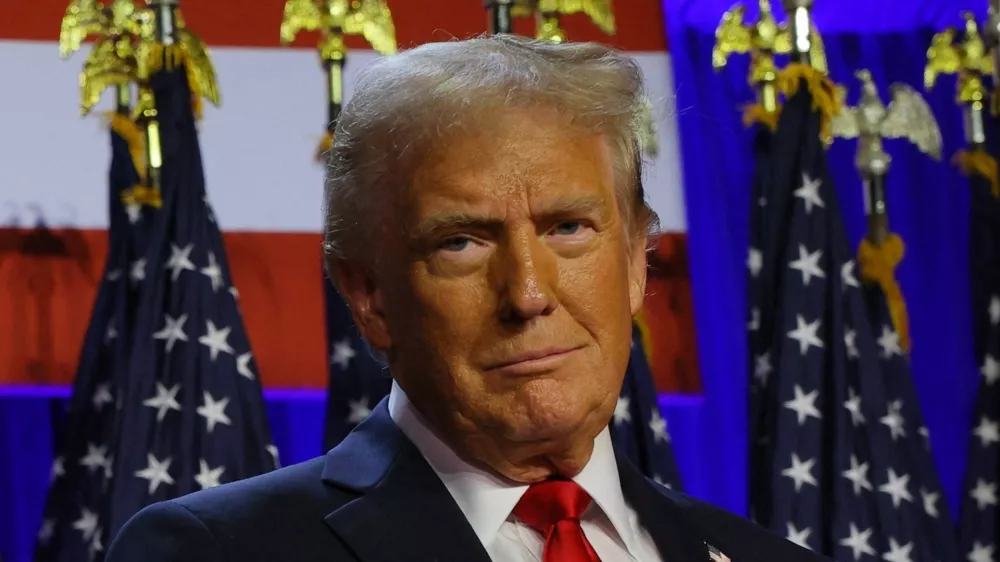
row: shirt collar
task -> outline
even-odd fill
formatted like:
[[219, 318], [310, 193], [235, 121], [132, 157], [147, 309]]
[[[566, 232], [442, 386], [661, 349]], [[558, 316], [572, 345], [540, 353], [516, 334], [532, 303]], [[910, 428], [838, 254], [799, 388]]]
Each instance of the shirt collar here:
[[[387, 402], [390, 416], [400, 429], [414, 444], [438, 475], [456, 502], [484, 546], [490, 545], [528, 487], [524, 484], [513, 482], [466, 462], [453, 451], [415, 408], [394, 380]], [[596, 438], [591, 458], [582, 470], [573, 480], [583, 488], [606, 516], [629, 551], [635, 553], [637, 539], [630, 521], [629, 512], [621, 490], [619, 475], [609, 430], [605, 428]]]

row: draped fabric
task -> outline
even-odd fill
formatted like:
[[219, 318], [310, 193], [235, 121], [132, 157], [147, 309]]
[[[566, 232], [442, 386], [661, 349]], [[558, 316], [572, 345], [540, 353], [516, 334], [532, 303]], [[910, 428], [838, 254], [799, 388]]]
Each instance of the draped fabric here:
[[[711, 452], [676, 449], [683, 475], [693, 453], [718, 487], [706, 492], [706, 499], [746, 514], [747, 481], [733, 475], [746, 464], [748, 366], [746, 336], [746, 266], [753, 171], [753, 132], [743, 127], [739, 108], [754, 99], [747, 82], [748, 58], [733, 57], [728, 67], [717, 74], [710, 63], [714, 34], [692, 2], [665, 3], [675, 75], [688, 219], [694, 305], [706, 407], [717, 416], [706, 430], [719, 437]], [[913, 374], [951, 514], [957, 512], [978, 371], [973, 355], [968, 266], [968, 182], [948, 160], [964, 144], [960, 109], [955, 105], [955, 78], [946, 76], [926, 97], [940, 124], [944, 140], [944, 162], [935, 162], [904, 141], [886, 142], [893, 161], [887, 184], [890, 226], [906, 243], [906, 253], [896, 273], [908, 305], [913, 348], [911, 353]], [[816, 15], [829, 60], [831, 78], [849, 88], [848, 102], [856, 101], [859, 85], [853, 72], [868, 67], [888, 103], [890, 82], [906, 82], [921, 91], [925, 54], [935, 29], [931, 26], [873, 34], [824, 32], [823, 19]], [[855, 250], [866, 228], [863, 189], [853, 164], [856, 142], [839, 140], [828, 150], [828, 160], [851, 242]], [[936, 5], [934, 15], [954, 12], [954, 24], [963, 5]], [[718, 5], [716, 19], [728, 6]]]

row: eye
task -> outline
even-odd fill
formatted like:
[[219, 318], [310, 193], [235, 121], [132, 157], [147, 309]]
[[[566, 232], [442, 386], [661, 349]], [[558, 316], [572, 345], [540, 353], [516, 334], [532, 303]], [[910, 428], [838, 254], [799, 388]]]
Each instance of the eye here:
[[555, 225], [551, 231], [551, 235], [562, 236], [575, 236], [583, 233], [587, 227], [582, 221], [563, 221]]
[[472, 242], [472, 240], [466, 237], [457, 236], [455, 237], [447, 238], [439, 245], [439, 249], [450, 252], [460, 252], [468, 248]]

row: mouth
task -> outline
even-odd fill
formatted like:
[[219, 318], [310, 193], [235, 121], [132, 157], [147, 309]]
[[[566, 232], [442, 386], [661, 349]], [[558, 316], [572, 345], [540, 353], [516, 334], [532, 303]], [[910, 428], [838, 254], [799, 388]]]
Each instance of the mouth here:
[[485, 371], [498, 373], [506, 375], [523, 376], [540, 374], [557, 369], [570, 359], [573, 353], [579, 350], [582, 346], [574, 347], [552, 347], [521, 353], [493, 364], [488, 367]]

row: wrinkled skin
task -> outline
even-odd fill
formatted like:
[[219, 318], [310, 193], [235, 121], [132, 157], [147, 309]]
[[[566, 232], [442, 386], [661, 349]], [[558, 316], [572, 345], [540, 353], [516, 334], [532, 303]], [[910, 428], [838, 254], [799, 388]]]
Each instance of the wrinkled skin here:
[[[394, 225], [377, 244], [383, 258], [376, 267], [350, 262], [339, 264], [336, 277], [368, 342], [386, 354], [393, 376], [419, 412], [461, 456], [517, 482], [534, 482], [558, 473], [569, 478], [581, 470], [592, 455], [593, 441], [612, 417], [630, 353], [632, 318], [641, 305], [645, 288], [645, 237], [626, 226], [616, 197], [611, 155], [603, 136], [573, 125], [550, 109], [528, 108], [508, 112], [487, 128], [443, 138], [418, 167], [410, 183], [389, 199], [388, 224]], [[502, 366], [521, 355], [548, 349], [560, 352], [545, 359]]]

